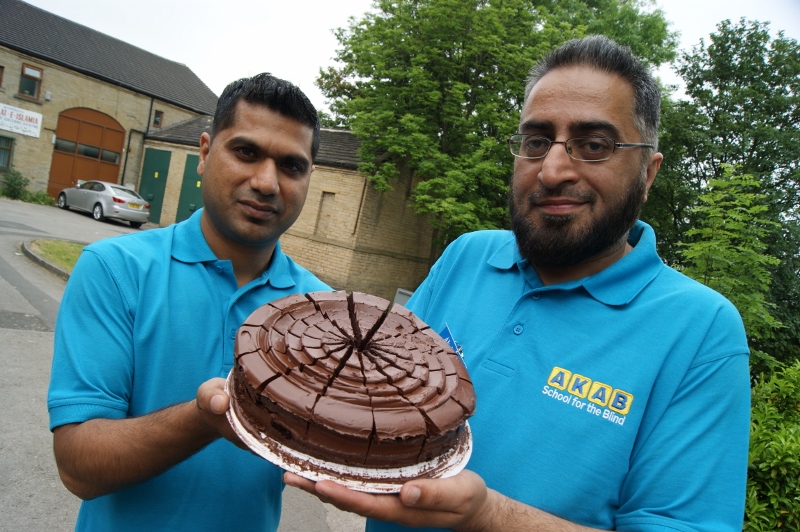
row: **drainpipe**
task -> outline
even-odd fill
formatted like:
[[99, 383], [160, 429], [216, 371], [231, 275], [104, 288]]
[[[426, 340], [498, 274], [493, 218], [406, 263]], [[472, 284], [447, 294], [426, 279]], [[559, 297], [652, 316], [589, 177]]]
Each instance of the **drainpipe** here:
[[135, 132], [142, 135], [143, 139], [149, 129], [149, 126], [153, 111], [154, 103], [154, 99], [151, 95], [151, 101], [146, 124], [145, 125], [145, 131], [142, 131], [134, 129], [130, 129], [128, 135], [128, 139], [122, 173], [121, 184], [124, 185], [125, 183], [125, 176], [126, 170], [130, 147], [131, 138], [131, 134]]
[[142, 135], [143, 139], [147, 132], [134, 129], [130, 129], [128, 134], [128, 138], [122, 172], [122, 180], [121, 184], [124, 185], [125, 181], [126, 169], [130, 150], [131, 138], [133, 133], [138, 133]]

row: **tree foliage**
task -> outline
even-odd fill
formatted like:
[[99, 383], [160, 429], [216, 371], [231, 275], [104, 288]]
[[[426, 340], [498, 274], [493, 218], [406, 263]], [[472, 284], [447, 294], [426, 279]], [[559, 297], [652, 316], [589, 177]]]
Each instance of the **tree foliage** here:
[[752, 390], [751, 429], [744, 531], [749, 532], [772, 532], [778, 530], [800, 530], [800, 363], [796, 363], [757, 381]]
[[779, 264], [767, 266], [772, 282], [764, 298], [772, 307], [773, 317], [786, 325], [769, 336], [751, 338], [754, 348], [787, 362], [800, 358], [800, 224], [798, 219], [800, 172], [800, 44], [782, 34], [771, 37], [767, 24], [743, 19], [735, 24], [727, 20], [720, 23], [707, 44], [702, 40], [691, 52], [683, 53], [677, 68], [685, 83], [686, 100], [664, 100], [660, 149], [665, 157], [642, 216], [654, 226], [659, 236], [659, 252], [669, 264], [680, 267], [685, 259], [680, 244], [698, 238], [698, 233], [689, 233], [691, 228], [698, 227], [706, 213], [693, 207], [712, 181], [723, 176], [727, 165], [735, 165], [740, 173], [752, 176], [758, 183], [759, 193], [765, 196], [763, 218], [774, 222], [760, 240], [766, 244], [764, 254], [777, 258]]
[[654, 65], [673, 56], [675, 41], [660, 10], [644, 11], [652, 2], [628, 0], [593, 1], [481, 0], [375, 0], [372, 11], [336, 33], [340, 46], [336, 58], [341, 66], [322, 71], [317, 81], [339, 123], [345, 124], [361, 139], [360, 168], [379, 190], [389, 188], [398, 177], [418, 182], [413, 194], [415, 210], [427, 215], [438, 232], [439, 245], [467, 231], [508, 226], [506, 196], [513, 163], [505, 140], [517, 129], [527, 72], [537, 59], [566, 40], [592, 32], [603, 32], [640, 51]]
[[[718, 179], [713, 179], [708, 183], [706, 192], [699, 196], [699, 204], [692, 210], [697, 215], [697, 226], [687, 232], [687, 237], [697, 237], [683, 248], [684, 265], [682, 269], [685, 274], [716, 290], [731, 301], [737, 307], [742, 317], [749, 339], [772, 338], [774, 331], [782, 326], [770, 313], [776, 307], [765, 299], [771, 283], [770, 269], [778, 264], [779, 260], [767, 254], [764, 239], [777, 224], [767, 218], [766, 196], [759, 192], [760, 184], [750, 175], [736, 173], [731, 165], [722, 165], [723, 175]], [[767, 354], [754, 350], [753, 365], [756, 369], [768, 369], [772, 367], [772, 358]]]

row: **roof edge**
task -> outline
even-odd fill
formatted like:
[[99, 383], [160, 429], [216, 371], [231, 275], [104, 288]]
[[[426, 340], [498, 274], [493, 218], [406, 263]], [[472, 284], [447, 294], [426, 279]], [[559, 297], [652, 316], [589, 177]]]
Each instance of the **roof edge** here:
[[213, 116], [213, 112], [201, 109], [153, 94], [145, 90], [107, 77], [103, 75], [76, 65], [47, 56], [24, 48], [0, 41], [0, 45], [15, 51], [24, 53], [32, 57], [44, 60], [56, 65], [61, 66], [88, 76], [135, 92], [182, 108], [208, 116]]

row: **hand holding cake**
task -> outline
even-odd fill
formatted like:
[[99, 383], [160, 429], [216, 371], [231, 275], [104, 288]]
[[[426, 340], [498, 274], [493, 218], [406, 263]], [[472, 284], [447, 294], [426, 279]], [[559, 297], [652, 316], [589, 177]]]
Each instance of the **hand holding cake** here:
[[198, 388], [196, 397], [195, 404], [202, 420], [220, 436], [230, 441], [239, 447], [245, 449], [249, 448], [241, 440], [232, 428], [226, 415], [230, 405], [230, 399], [225, 389], [225, 379], [219, 378], [214, 378], [205, 382]]
[[492, 491], [487, 489], [482, 478], [470, 470], [465, 470], [454, 476], [441, 479], [420, 479], [407, 482], [397, 495], [383, 495], [366, 493], [353, 490], [331, 481], [312, 482], [292, 473], [284, 473], [284, 480], [286, 484], [303, 490], [340, 509], [382, 521], [389, 521], [411, 527], [432, 526], [456, 530], [475, 530], [488, 529], [484, 523], [488, 517], [487, 502]]

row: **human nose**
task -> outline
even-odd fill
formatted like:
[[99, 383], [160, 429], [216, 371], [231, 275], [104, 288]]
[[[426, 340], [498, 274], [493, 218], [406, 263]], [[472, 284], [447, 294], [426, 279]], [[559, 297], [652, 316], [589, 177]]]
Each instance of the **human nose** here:
[[568, 153], [565, 141], [552, 141], [549, 151], [541, 160], [541, 166], [539, 174], [539, 181], [547, 188], [553, 189], [568, 181], [574, 181], [578, 178], [575, 166], [575, 162]]
[[276, 163], [271, 159], [267, 158], [256, 167], [250, 181], [251, 188], [258, 191], [264, 195], [276, 195], [279, 189], [278, 172]]

